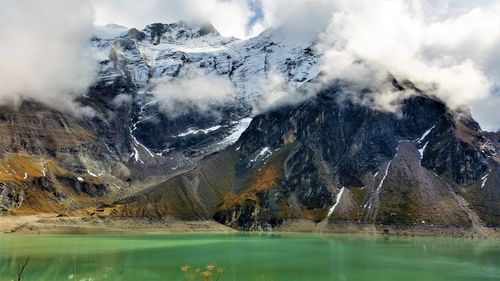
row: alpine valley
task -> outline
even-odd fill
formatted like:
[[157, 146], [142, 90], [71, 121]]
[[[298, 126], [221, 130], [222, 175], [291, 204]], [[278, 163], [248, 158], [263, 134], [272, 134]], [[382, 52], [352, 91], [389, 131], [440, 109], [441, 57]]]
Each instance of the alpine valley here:
[[[165, 225], [175, 222], [216, 222], [238, 230], [258, 230], [435, 234], [486, 237], [496, 234], [500, 223], [500, 132], [485, 132], [467, 113], [450, 110], [444, 102], [427, 94], [411, 81], [393, 77], [386, 78], [393, 91], [402, 94], [412, 90], [415, 94], [402, 98], [397, 112], [382, 111], [348, 98], [346, 81], [337, 80], [314, 87], [322, 79], [321, 58], [314, 41], [294, 40], [282, 35], [279, 29], [266, 30], [256, 37], [244, 40], [221, 36], [211, 24], [194, 22], [179, 22], [170, 24], [153, 23], [140, 30], [111, 25], [101, 28], [93, 37], [91, 43], [99, 65], [98, 80], [76, 101], [83, 107], [90, 108], [93, 114], [80, 116], [55, 110], [34, 101], [24, 101], [18, 108], [0, 107], [0, 210], [3, 217], [40, 216], [47, 220], [58, 217], [59, 222], [75, 218], [92, 223], [138, 222], [161, 222]], [[164, 81], [181, 81], [192, 75], [205, 75], [228, 82], [234, 91], [229, 97], [208, 107], [189, 103], [174, 106], [158, 98], [158, 84]], [[300, 101], [257, 110], [256, 106], [265, 94], [265, 81], [276, 74], [295, 92], [316, 91]], [[37, 230], [37, 226], [19, 225], [10, 231]]]

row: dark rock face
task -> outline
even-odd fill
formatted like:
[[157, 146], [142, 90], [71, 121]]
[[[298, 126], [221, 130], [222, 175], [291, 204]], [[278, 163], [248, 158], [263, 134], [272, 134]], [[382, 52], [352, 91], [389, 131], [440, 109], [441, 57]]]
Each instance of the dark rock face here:
[[491, 171], [482, 177], [480, 183], [478, 191], [477, 185], [471, 185], [464, 188], [464, 196], [475, 210], [479, 213], [487, 226], [498, 227], [500, 220], [500, 191], [499, 193], [500, 185], [500, 166], [497, 161], [492, 163]]
[[[252, 200], [245, 200], [242, 205], [238, 205], [237, 211], [229, 212], [220, 211], [214, 214], [214, 219], [219, 222], [237, 229], [254, 230], [271, 230], [279, 226], [284, 220], [275, 217], [272, 209], [265, 205], [273, 204], [269, 202], [263, 206], [257, 206], [256, 202]], [[262, 202], [267, 199], [266, 194], [260, 194]]]
[[[398, 114], [383, 112], [348, 101], [341, 87], [332, 87], [299, 105], [282, 107], [254, 118], [250, 126], [234, 145], [206, 159], [194, 170], [181, 175], [119, 203], [125, 205], [122, 216], [169, 216], [202, 219], [212, 218], [234, 228], [250, 230], [264, 230], [278, 227], [287, 220], [305, 219], [317, 222], [398, 225], [439, 225], [445, 227], [469, 227], [479, 224], [498, 225], [498, 160], [495, 155], [498, 148], [488, 135], [480, 131], [476, 123], [456, 117], [440, 102], [422, 95], [416, 95], [404, 100]], [[483, 220], [478, 222], [477, 215]]]
[[[93, 110], [95, 114], [78, 118], [66, 112], [60, 112], [30, 101], [25, 101], [16, 109], [5, 106], [0, 107], [0, 160], [12, 154], [29, 156], [31, 161], [43, 163], [35, 166], [37, 175], [41, 177], [41, 171], [47, 163], [54, 163], [57, 168], [65, 171], [47, 171], [47, 177], [64, 175], [73, 179], [50, 179], [52, 186], [41, 180], [31, 181], [24, 186], [23, 175], [27, 171], [24, 166], [9, 172], [4, 176], [0, 170], [0, 182], [10, 187], [2, 189], [3, 196], [0, 205], [12, 210], [22, 205], [24, 195], [42, 190], [50, 197], [55, 192], [59, 194], [65, 193], [78, 192], [84, 196], [101, 196], [120, 192], [134, 184], [147, 185], [150, 177], [166, 177], [177, 169], [186, 169], [193, 166], [198, 159], [212, 152], [212, 146], [220, 141], [235, 125], [229, 122], [218, 131], [208, 134], [201, 134], [180, 138], [174, 137], [190, 128], [202, 129], [212, 126], [224, 119], [241, 119], [241, 109], [237, 106], [219, 110], [222, 116], [212, 117], [192, 114], [175, 119], [169, 118], [153, 106], [146, 109], [144, 97], [138, 91], [152, 74], [142, 59], [137, 43], [146, 40], [182, 40], [219, 35], [211, 25], [193, 25], [186, 23], [165, 25], [152, 25], [143, 31], [132, 29], [126, 34], [113, 39], [93, 37], [91, 43], [98, 48], [109, 49], [109, 57], [99, 62], [101, 69], [100, 78], [85, 95], [78, 97], [76, 102]], [[104, 177], [105, 186], [83, 183], [74, 180], [79, 177], [85, 178], [91, 173], [99, 177]], [[188, 61], [184, 52], [166, 52], [164, 60], [177, 60], [182, 64]], [[158, 112], [158, 122], [141, 122], [141, 112], [150, 110]], [[157, 155], [167, 151], [169, 158]], [[52, 190], [57, 185], [65, 186], [65, 188]]]
[[[351, 103], [342, 98], [342, 89], [334, 87], [321, 93], [316, 98], [296, 107], [288, 106], [256, 117], [237, 143], [240, 159], [236, 166], [240, 176], [262, 168], [262, 162], [257, 157], [264, 147], [274, 152], [282, 150], [288, 146], [294, 146], [280, 164], [285, 176], [271, 191], [267, 190], [229, 210], [221, 210], [213, 216], [223, 223], [245, 229], [252, 229], [284, 219], [266, 216], [262, 210], [267, 210], [270, 205], [280, 205], [278, 199], [281, 195], [287, 199], [281, 210], [270, 212], [276, 214], [287, 210], [287, 219], [296, 218], [294, 214], [302, 213], [299, 218], [308, 217], [318, 221], [327, 217], [326, 210], [336, 202], [334, 195], [342, 188], [346, 189], [344, 210], [337, 210], [344, 216], [333, 215], [337, 220], [378, 222], [386, 224], [398, 224], [428, 222], [439, 224], [467, 226], [471, 223], [464, 208], [453, 199], [463, 186], [476, 185], [469, 193], [479, 193], [477, 184], [488, 170], [497, 170], [493, 158], [495, 150], [483, 135], [475, 122], [465, 122], [449, 113], [442, 103], [424, 96], [413, 96], [403, 102], [399, 116], [392, 113], [379, 112], [367, 107]], [[490, 199], [488, 204], [490, 208], [497, 209], [499, 205]], [[475, 209], [485, 219], [492, 215]], [[498, 188], [490, 193], [498, 197]], [[421, 160], [417, 146], [424, 154]], [[398, 156], [398, 150], [402, 154], [407, 156]], [[254, 222], [250, 227], [247, 221]], [[399, 147], [404, 142], [404, 148]]]
[[[102, 113], [93, 116], [77, 117], [67, 113], [54, 110], [27, 100], [16, 109], [5, 106], [0, 108], [0, 164], [3, 168], [0, 173], [0, 181], [4, 186], [1, 192], [5, 194], [1, 200], [0, 207], [7, 211], [29, 208], [31, 212], [42, 211], [57, 211], [57, 208], [52, 208], [52, 203], [59, 204], [63, 208], [68, 201], [67, 199], [77, 193], [75, 187], [83, 196], [90, 197], [107, 195], [110, 191], [107, 183], [94, 184], [92, 180], [78, 183], [77, 177], [87, 178], [90, 170], [100, 174], [111, 174], [118, 164], [130, 158], [130, 137], [128, 128], [130, 123], [128, 109], [123, 107], [117, 108], [111, 104], [117, 93], [125, 91], [130, 85], [125, 81], [117, 79], [115, 84], [107, 85], [96, 84], [87, 95], [79, 98], [80, 103]], [[116, 183], [125, 180], [126, 176], [114, 173]], [[80, 207], [76, 202], [74, 208]], [[63, 174], [64, 178], [57, 178]]]
[[146, 38], [146, 34], [145, 33], [140, 31], [135, 28], [133, 28], [129, 30], [128, 35], [130, 36], [137, 41], [141, 41], [145, 39]]
[[463, 123], [459, 123], [447, 116], [437, 123], [426, 140], [421, 140], [427, 142], [427, 146], [422, 161], [422, 165], [441, 175], [445, 174], [453, 179], [454, 182], [463, 185], [468, 185], [474, 183], [485, 174], [488, 169], [488, 156], [492, 156], [495, 150], [491, 147], [488, 147], [486, 138], [480, 134], [476, 128], [477, 124], [475, 122], [471, 125], [467, 126]]
[[109, 192], [105, 184], [99, 184], [78, 179], [78, 178], [64, 176], [60, 176], [56, 179], [62, 183], [74, 189], [77, 194], [83, 193], [91, 197], [102, 196], [108, 194]]
[[23, 193], [19, 191], [16, 187], [8, 183], [0, 183], [0, 211], [6, 211], [17, 208], [21, 205], [24, 198]]
[[[213, 110], [217, 112], [216, 116], [204, 113], [201, 114], [191, 109], [189, 113], [173, 117], [166, 114], [153, 105], [147, 109], [154, 113], [154, 120], [148, 120], [148, 122], [138, 122], [134, 134], [145, 146], [158, 153], [171, 150], [182, 151], [189, 155], [208, 148], [214, 143], [221, 140], [233, 127], [231, 120], [236, 120], [240, 119], [247, 114], [248, 109], [235, 106], [222, 107], [218, 109]], [[206, 128], [219, 128], [213, 131], [202, 131]], [[197, 132], [189, 134], [190, 130]]]
[[47, 177], [38, 177], [31, 181], [31, 182], [33, 185], [45, 191], [51, 192], [55, 192], [56, 190], [52, 181]]
[[330, 92], [324, 92], [316, 99], [294, 108], [284, 108], [255, 118], [250, 127], [240, 139], [241, 153], [250, 155], [260, 148], [269, 146], [274, 149], [281, 147], [288, 142], [300, 142], [300, 146], [288, 161], [286, 168], [290, 178], [299, 175], [307, 175], [311, 177], [311, 172], [318, 172], [319, 165], [309, 166], [313, 163], [328, 163], [331, 171], [326, 171], [338, 185], [354, 186], [362, 184], [361, 177], [364, 173], [373, 172], [385, 161], [394, 156], [399, 140], [416, 139], [437, 120], [440, 115], [444, 114], [444, 106], [424, 97], [415, 97], [406, 101], [402, 108], [402, 118], [390, 113], [379, 112], [369, 108], [347, 102], [335, 102], [335, 94], [342, 94], [335, 89]]
[[152, 44], [157, 45], [163, 40], [169, 41], [181, 39], [191, 39], [204, 36], [211, 33], [215, 35], [220, 35], [217, 31], [210, 23], [206, 23], [200, 24], [193, 22], [184, 22], [180, 21], [182, 22], [168, 24], [156, 23], [151, 24], [147, 26], [144, 31], [144, 34], [149, 35], [149, 39]]
[[[478, 124], [469, 118], [450, 112], [444, 104], [426, 96], [408, 82], [393, 81], [394, 90], [412, 89], [419, 93], [403, 101], [398, 113], [382, 112], [350, 101], [341, 85], [333, 85], [301, 104], [284, 106], [255, 117], [249, 127], [235, 144], [221, 151], [217, 147], [237, 126], [238, 122], [250, 115], [251, 109], [245, 97], [235, 98], [234, 102], [213, 109], [217, 114], [201, 114], [193, 110], [181, 116], [171, 117], [160, 109], [147, 89], [151, 79], [166, 77], [177, 79], [184, 68], [193, 67], [228, 79], [251, 97], [255, 82], [277, 68], [288, 82], [299, 84], [312, 78], [309, 73], [320, 57], [310, 47], [302, 46], [287, 51], [286, 57], [280, 55], [285, 47], [268, 32], [245, 43], [232, 38], [220, 38], [212, 25], [177, 24], [151, 24], [142, 31], [131, 29], [128, 33], [113, 39], [93, 38], [93, 44], [111, 53], [101, 61], [100, 80], [76, 101], [93, 109], [96, 114], [79, 118], [27, 101], [16, 110], [5, 107], [0, 108], [0, 210], [10, 211], [25, 207], [33, 211], [59, 212], [64, 204], [78, 204], [73, 209], [89, 207], [78, 201], [124, 198], [116, 201], [125, 208], [114, 210], [113, 215], [156, 217], [170, 216], [188, 220], [213, 218], [235, 228], [253, 230], [277, 228], [287, 220], [307, 219], [317, 223], [349, 223], [405, 225], [426, 224], [466, 227], [478, 222], [472, 219], [476, 213], [487, 226], [500, 226], [499, 133], [482, 132]], [[202, 55], [180, 50], [164, 50], [146, 60], [151, 45], [189, 42], [218, 41], [223, 51], [208, 51]]]

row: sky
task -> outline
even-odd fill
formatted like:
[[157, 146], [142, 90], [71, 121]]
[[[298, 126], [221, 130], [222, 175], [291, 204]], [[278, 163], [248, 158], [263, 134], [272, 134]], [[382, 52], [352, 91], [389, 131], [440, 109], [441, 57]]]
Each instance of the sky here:
[[[38, 98], [47, 104], [63, 101], [61, 108], [69, 108], [82, 114], [89, 114], [88, 109], [77, 108], [73, 100], [95, 81], [96, 69], [83, 43], [92, 35], [93, 26], [111, 23], [140, 28], [154, 22], [170, 23], [180, 20], [209, 20], [222, 35], [245, 39], [256, 35], [268, 28], [278, 29], [287, 37], [304, 40], [316, 40], [323, 55], [323, 70], [330, 79], [340, 78], [350, 80], [361, 87], [382, 87], [379, 74], [389, 73], [404, 79], [411, 79], [428, 92], [443, 100], [452, 108], [470, 107], [474, 116], [485, 130], [500, 130], [500, 16], [500, 1], [496, 0], [245, 0], [18, 0], [0, 0], [0, 35], [3, 40], [0, 46], [0, 102], [17, 104], [24, 98]], [[374, 106], [389, 110], [394, 96], [381, 89], [377, 94], [378, 100]], [[280, 77], [270, 77], [270, 81], [281, 81]], [[361, 59], [365, 63], [361, 65], [353, 63]], [[51, 42], [50, 46], [43, 44], [48, 38]], [[188, 87], [180, 84], [173, 87]]]
[[225, 36], [233, 36], [239, 38], [245, 38], [256, 35], [263, 30], [258, 23], [262, 20], [263, 11], [260, 0], [232, 0], [228, 1], [206, 0], [144, 0], [139, 2], [134, 0], [91, 0], [96, 12], [95, 23], [99, 25], [104, 25], [110, 23], [114, 23], [129, 27], [141, 28], [153, 22], [169, 23], [181, 20], [205, 20], [211, 22], [220, 33]]

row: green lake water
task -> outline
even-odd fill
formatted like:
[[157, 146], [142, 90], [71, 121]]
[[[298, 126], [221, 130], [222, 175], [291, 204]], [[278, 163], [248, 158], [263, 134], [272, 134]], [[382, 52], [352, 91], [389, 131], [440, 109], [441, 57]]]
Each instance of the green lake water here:
[[185, 280], [180, 267], [187, 263], [194, 268], [211, 262], [226, 268], [219, 280], [274, 280], [278, 281], [309, 280], [378, 280], [382, 281], [443, 280], [463, 281], [486, 280], [500, 280], [500, 243], [496, 241], [478, 241], [459, 239], [431, 238], [405, 238], [352, 235], [277, 234], [167, 234], [163, 235], [0, 235], [0, 280], [14, 280], [18, 267], [29, 258], [22, 280], [131, 280], [135, 281], [176, 280]]

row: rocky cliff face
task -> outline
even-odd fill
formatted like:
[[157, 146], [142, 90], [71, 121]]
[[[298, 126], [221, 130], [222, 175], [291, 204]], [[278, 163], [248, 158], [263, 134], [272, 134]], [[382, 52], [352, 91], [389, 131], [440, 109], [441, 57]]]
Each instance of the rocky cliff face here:
[[[299, 106], [286, 106], [255, 117], [249, 127], [234, 145], [211, 157], [191, 172], [175, 177], [151, 190], [118, 203], [124, 204], [127, 216], [180, 216], [184, 218], [213, 218], [232, 227], [251, 230], [276, 228], [288, 220], [307, 219], [315, 222], [399, 225], [434, 225], [460, 227], [471, 227], [475, 225], [499, 225], [498, 204], [497, 155], [498, 147], [488, 134], [481, 132], [476, 123], [469, 119], [450, 112], [445, 105], [422, 94], [404, 100], [399, 114], [383, 112], [348, 101], [342, 87], [332, 86]], [[180, 206], [179, 202], [189, 205], [189, 215], [185, 217], [185, 206]]]
[[[109, 39], [95, 37], [92, 42], [97, 53], [105, 54], [102, 59], [98, 85], [106, 91], [120, 96], [117, 100], [132, 101], [129, 127], [134, 152], [133, 159], [137, 158], [137, 162], [146, 162], [154, 154], [163, 157], [185, 158], [174, 167], [189, 167], [192, 162], [208, 154], [221, 149], [235, 141], [248, 124], [252, 104], [261, 93], [259, 86], [271, 72], [281, 73], [292, 85], [297, 87], [317, 74], [319, 56], [312, 51], [312, 42], [287, 42], [277, 37], [273, 31], [268, 31], [256, 37], [245, 41], [223, 37], [209, 24], [179, 22], [172, 24], [151, 24], [142, 31], [133, 29], [121, 36]], [[213, 109], [216, 114], [208, 114], [190, 110], [180, 115], [172, 115], [161, 108], [151, 91], [155, 81], [162, 79], [182, 80], [186, 73], [198, 71], [229, 81], [234, 86], [235, 92], [229, 101]], [[122, 87], [116, 88], [117, 81], [121, 81]]]
[[[497, 148], [487, 134], [482, 133], [475, 122], [465, 117], [459, 117], [449, 112], [442, 103], [424, 96], [414, 96], [403, 101], [400, 114], [384, 113], [343, 100], [341, 88], [334, 87], [320, 93], [317, 98], [296, 107], [285, 107], [255, 118], [236, 145], [241, 159], [235, 167], [240, 174], [252, 173], [271, 165], [273, 157], [285, 150], [289, 150], [276, 165], [281, 172], [280, 176], [264, 190], [257, 192], [255, 197], [241, 198], [229, 207], [224, 203], [215, 216], [218, 220], [231, 225], [248, 228], [248, 217], [255, 222], [249, 228], [260, 228], [261, 213], [268, 217], [264, 226], [288, 219], [310, 217], [318, 222], [322, 220], [368, 222], [388, 224], [407, 224], [424, 223], [454, 225], [466, 225], [472, 223], [469, 213], [476, 212], [488, 225], [499, 225], [498, 211], [499, 181], [494, 179], [498, 167]], [[477, 200], [469, 206], [464, 206], [459, 198], [478, 197], [486, 200]], [[234, 194], [245, 195], [247, 187], [242, 186]]]
[[[0, 208], [4, 211], [14, 210], [21, 211], [26, 209], [41, 212], [57, 211], [68, 208], [65, 204], [74, 196], [84, 195], [89, 198], [107, 195], [110, 191], [109, 184], [114, 180], [110, 177], [107, 182], [97, 176], [113, 169], [118, 160], [118, 153], [110, 153], [110, 148], [103, 139], [99, 140], [96, 131], [92, 128], [94, 124], [43, 107], [37, 104], [27, 102], [17, 109], [3, 107], [0, 112], [0, 129], [2, 137], [0, 143], [0, 182]], [[81, 207], [77, 202], [70, 209]]]
[[[399, 225], [498, 226], [500, 222], [499, 134], [483, 132], [470, 117], [451, 112], [444, 104], [421, 93], [405, 99], [397, 113], [384, 112], [349, 101], [341, 84], [332, 84], [301, 104], [283, 106], [256, 116], [251, 116], [251, 105], [260, 94], [258, 85], [272, 72], [279, 72], [291, 86], [300, 87], [317, 75], [319, 55], [314, 53], [311, 42], [288, 42], [271, 30], [245, 41], [220, 36], [210, 25], [187, 23], [172, 24], [152, 24], [141, 31], [134, 29], [109, 37], [94, 37], [92, 43], [97, 53], [101, 54], [99, 79], [78, 102], [91, 108], [96, 114], [81, 118], [55, 111], [31, 102], [24, 102], [19, 109], [5, 108], [0, 109], [0, 207], [1, 211], [20, 214], [38, 212], [63, 213], [85, 210], [104, 205], [112, 216], [159, 217], [168, 216], [184, 219], [213, 219], [239, 229], [274, 229], [288, 221], [302, 219], [325, 224], [345, 223]], [[194, 109], [173, 117], [157, 103], [152, 83], [156, 79], [181, 79], [188, 68], [229, 80], [236, 90], [230, 101], [215, 108], [218, 114], [201, 114]], [[415, 86], [393, 80], [395, 91]]]
[[[147, 26], [144, 30], [116, 28], [102, 31], [92, 39], [92, 45], [97, 56], [100, 69], [97, 82], [89, 90], [87, 94], [78, 98], [79, 103], [92, 109], [95, 115], [78, 118], [69, 113], [61, 113], [29, 101], [22, 104], [18, 109], [1, 108], [0, 129], [2, 133], [0, 155], [6, 161], [12, 157], [27, 157], [37, 165], [36, 173], [23, 166], [14, 171], [7, 167], [5, 179], [0, 190], [0, 209], [13, 212], [23, 206], [30, 207], [22, 203], [39, 182], [30, 180], [33, 174], [47, 180], [52, 187], [60, 186], [60, 192], [72, 192], [72, 182], [43, 174], [43, 163], [50, 162], [73, 177], [73, 183], [85, 181], [104, 183], [106, 194], [113, 198], [119, 198], [143, 188], [164, 181], [173, 175], [194, 168], [200, 159], [235, 142], [250, 122], [250, 105], [254, 97], [259, 94], [254, 84], [263, 79], [274, 67], [291, 81], [298, 85], [314, 74], [318, 56], [310, 52], [311, 43], [304, 42], [291, 44], [278, 41], [271, 31], [246, 41], [223, 37], [209, 24], [180, 22], [172, 24], [154, 24]], [[194, 69], [229, 80], [237, 89], [231, 101], [215, 109], [217, 115], [203, 114], [193, 111], [173, 117], [159, 107], [150, 91], [150, 80], [163, 78], [181, 79], [186, 69]], [[60, 210], [59, 205], [72, 204], [78, 209], [82, 206], [68, 199], [73, 195], [53, 197], [50, 192], [43, 196], [52, 196], [53, 210]], [[24, 172], [28, 173], [28, 180], [24, 180]]]

